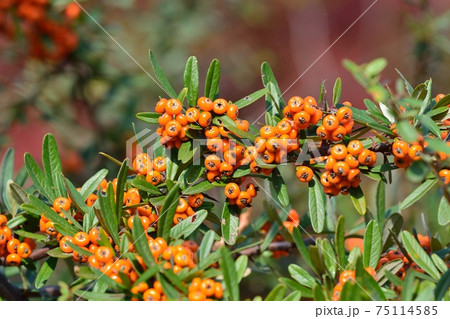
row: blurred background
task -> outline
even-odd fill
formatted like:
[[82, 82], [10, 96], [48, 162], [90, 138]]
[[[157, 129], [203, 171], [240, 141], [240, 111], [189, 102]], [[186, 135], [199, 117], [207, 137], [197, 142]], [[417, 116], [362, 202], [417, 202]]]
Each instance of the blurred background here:
[[[166, 95], [143, 70], [152, 73], [147, 52], [152, 50], [175, 89], [180, 91], [185, 60], [192, 54], [198, 57], [201, 76], [205, 76], [210, 60], [217, 57], [222, 63], [221, 96], [235, 101], [262, 87], [259, 67], [264, 60], [270, 63], [283, 91], [289, 88], [285, 95], [318, 96], [321, 82], [326, 79], [329, 93], [337, 76], [343, 79], [343, 100], [349, 100], [357, 107], [368, 95], [342, 66], [344, 57], [360, 64], [383, 56], [389, 62], [381, 81], [394, 86], [398, 68], [414, 85], [432, 76], [435, 93], [448, 93], [450, 57], [450, 3], [446, 0], [295, 0], [228, 0], [224, 1], [192, 0], [155, 1], [149, 0], [78, 0], [88, 14], [68, 0], [0, 0], [0, 157], [10, 146], [16, 149], [16, 168], [23, 164], [23, 152], [29, 152], [36, 158], [40, 158], [42, 137], [49, 131], [57, 137], [66, 174], [77, 184], [85, 180], [101, 167], [111, 168], [112, 163], [97, 154], [102, 151], [118, 158], [125, 157], [125, 141], [133, 134], [132, 121], [138, 129], [146, 127], [135, 119], [136, 112], [153, 110], [155, 103]], [[440, 193], [435, 191], [426, 203], [414, 205], [406, 215], [419, 231], [425, 233], [418, 214], [425, 213], [433, 233], [436, 216], [426, 211], [436, 212]], [[394, 183], [388, 187], [388, 204], [395, 204], [412, 190], [413, 185], [401, 189], [402, 176], [394, 176]], [[285, 174], [293, 200], [293, 206], [303, 215], [306, 195], [292, 178]], [[361, 221], [355, 214], [348, 197], [339, 196], [336, 215], [352, 210], [348, 221], [350, 228]], [[264, 109], [264, 101], [243, 110], [241, 117], [254, 121]], [[252, 294], [264, 291], [266, 286], [250, 281]], [[363, 183], [363, 188], [369, 196], [369, 207], [373, 205], [371, 183]], [[95, 21], [99, 23], [115, 40], [111, 39]], [[440, 236], [449, 236], [446, 230]]]

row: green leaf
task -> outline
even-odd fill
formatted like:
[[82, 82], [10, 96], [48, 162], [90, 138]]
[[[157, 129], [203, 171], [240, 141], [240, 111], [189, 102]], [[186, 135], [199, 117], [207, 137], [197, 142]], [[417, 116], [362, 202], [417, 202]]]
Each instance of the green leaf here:
[[349, 191], [352, 202], [357, 211], [360, 215], [365, 215], [367, 211], [367, 206], [365, 197], [360, 186], [359, 186], [355, 188], [351, 187]]
[[231, 211], [230, 210], [230, 206], [228, 202], [225, 202], [222, 210], [222, 214], [221, 221], [222, 219], [221, 227], [222, 235], [224, 239], [227, 244], [231, 245], [235, 244], [238, 234], [239, 218], [233, 215]]
[[198, 92], [199, 88], [199, 82], [198, 63], [197, 58], [193, 56], [188, 58], [185, 69], [183, 79], [184, 87], [188, 88], [187, 98], [189, 106], [194, 107], [197, 105]]
[[353, 115], [353, 119], [359, 124], [370, 127], [371, 128], [377, 130], [390, 136], [394, 135], [390, 129], [385, 125], [383, 125], [379, 123], [373, 118], [369, 115], [368, 116], [367, 112], [353, 107], [349, 107], [352, 111]]
[[173, 88], [170, 84], [166, 76], [158, 64], [154, 55], [152, 51], [150, 50], [149, 52], [150, 56], [150, 60], [156, 76], [164, 91], [172, 98], [176, 98], [177, 94]]
[[[14, 148], [9, 148], [6, 152], [3, 158], [0, 168], [0, 203], [6, 205], [5, 210], [12, 211], [11, 207], [7, 193], [8, 187], [8, 180], [12, 180], [13, 176], [14, 168]], [[2, 208], [0, 205], [0, 210]]]
[[367, 226], [366, 231], [364, 235], [364, 244], [363, 261], [364, 267], [371, 267], [375, 269], [378, 263], [381, 253], [382, 245], [381, 236], [381, 232], [379, 228], [378, 224], [375, 220], [371, 220]]
[[62, 252], [61, 248], [59, 247], [52, 249], [47, 252], [48, 255], [52, 257], [58, 258], [59, 259], [63, 259], [72, 258], [72, 254], [70, 253], [66, 253]]
[[237, 136], [243, 138], [247, 139], [252, 142], [254, 142], [255, 138], [255, 136], [254, 135], [239, 129], [236, 124], [231, 118], [226, 115], [225, 116], [217, 117], [213, 120], [213, 123], [220, 125], [222, 124], [226, 129], [230, 131]]
[[409, 195], [401, 202], [399, 206], [400, 210], [404, 210], [409, 207], [420, 199], [437, 183], [437, 179], [431, 179], [427, 180], [419, 186]]
[[441, 273], [445, 273], [446, 272], [448, 268], [445, 262], [436, 254], [432, 254], [431, 257], [431, 258], [433, 262], [437, 268]]
[[380, 229], [383, 229], [384, 225], [385, 217], [385, 205], [386, 207], [385, 200], [385, 184], [383, 181], [379, 181], [377, 186], [376, 197], [377, 218], [377, 219]]
[[293, 228], [293, 236], [294, 242], [301, 256], [307, 263], [310, 267], [312, 269], [314, 269], [314, 266], [312, 262], [308, 252], [302, 238], [300, 231], [298, 227]]
[[[11, 180], [9, 180], [7, 184], [7, 194], [9, 198], [10, 208], [10, 213], [12, 214], [13, 218], [16, 214], [20, 205], [24, 203], [28, 203], [29, 202], [27, 193], [25, 191], [22, 187], [15, 183]], [[12, 206], [16, 206], [15, 210]], [[13, 204], [15, 203], [16, 205]]]
[[450, 286], [450, 268], [440, 279], [438, 282], [434, 291], [435, 295], [435, 300], [439, 301], [440, 300], [441, 300], [448, 291]]
[[193, 145], [191, 140], [185, 142], [183, 142], [178, 152], [178, 160], [182, 162], [182, 163], [186, 163], [192, 159], [197, 149], [193, 150]]
[[54, 190], [58, 191], [57, 196], [65, 196], [65, 191], [64, 186], [61, 179], [62, 166], [56, 141], [52, 134], [46, 134], [43, 141], [42, 152], [42, 161], [47, 179], [49, 185], [52, 185]]
[[20, 229], [16, 230], [14, 230], [14, 233], [25, 238], [29, 238], [37, 240], [42, 242], [43, 241], [47, 240], [48, 236], [43, 234], [27, 232], [27, 231]]
[[239, 109], [243, 108], [255, 102], [265, 95], [267, 93], [267, 89], [265, 88], [258, 90], [247, 96], [239, 100], [234, 103]]
[[420, 122], [420, 123], [424, 126], [431, 132], [435, 135], [435, 136], [440, 137], [440, 130], [435, 121], [425, 114], [416, 117]]
[[212, 100], [216, 99], [219, 93], [219, 84], [221, 69], [219, 60], [215, 59], [214, 58], [211, 63], [207, 72], [207, 78], [206, 76], [204, 95]]
[[219, 261], [220, 268], [222, 271], [224, 279], [226, 286], [226, 291], [228, 295], [230, 301], [239, 301], [239, 285], [237, 281], [237, 275], [235, 265], [232, 257], [230, 252], [225, 246], [220, 249], [220, 254], [221, 258]]
[[282, 300], [283, 301], [299, 301], [301, 299], [302, 295], [300, 291], [294, 291], [291, 293]]
[[272, 181], [271, 185], [272, 185], [274, 190], [277, 195], [278, 200], [283, 207], [285, 207], [289, 206], [290, 201], [289, 200], [289, 195], [287, 190], [287, 186], [278, 168], [277, 168], [273, 170], [272, 175]]
[[30, 204], [22, 204], [22, 207], [25, 211], [39, 215], [42, 214], [56, 225], [54, 226], [60, 229], [57, 230], [64, 236], [68, 235], [69, 236], [73, 236], [78, 230], [72, 225], [68, 223], [68, 221], [60, 216], [48, 206], [34, 196], [29, 194], [29, 198]]
[[403, 218], [400, 214], [396, 213], [394, 213], [387, 218], [383, 229], [382, 236], [383, 246], [382, 251], [385, 251], [389, 249], [392, 245], [394, 241], [393, 237], [393, 233], [396, 237], [399, 234], [402, 228], [403, 224]]
[[442, 196], [439, 206], [438, 213], [438, 221], [441, 226], [443, 226], [447, 225], [450, 221], [450, 205], [445, 196]]
[[326, 197], [323, 188], [316, 177], [314, 176], [313, 180], [309, 181], [309, 195], [308, 199], [309, 207], [309, 212], [311, 220], [312, 226], [315, 232], [318, 233], [322, 232], [325, 224], [326, 201]]
[[348, 262], [347, 261], [345, 254], [345, 222], [344, 217], [342, 214], [338, 219], [336, 227], [335, 237], [335, 241], [336, 249], [338, 264], [345, 268]]
[[171, 285], [165, 278], [165, 277], [159, 274], [157, 274], [157, 278], [160, 282], [164, 293], [167, 295], [169, 301], [170, 300], [177, 300], [179, 297], [179, 293], [176, 288]]
[[414, 89], [411, 85], [406, 79], [401, 72], [397, 69], [395, 69], [398, 74], [399, 74], [403, 81], [406, 89], [409, 95], [411, 95], [414, 90]]
[[336, 105], [338, 104], [341, 96], [342, 88], [342, 82], [340, 77], [338, 77], [335, 82], [333, 89], [333, 104]]
[[288, 286], [288, 288], [292, 290], [301, 292], [302, 296], [306, 298], [311, 298], [313, 297], [313, 293], [311, 289], [301, 285], [297, 282], [289, 278], [286, 278], [282, 277], [278, 279], [278, 281]]
[[102, 180], [106, 177], [108, 173], [108, 169], [102, 169], [99, 171], [85, 182], [81, 188], [80, 193], [84, 201], [85, 200], [86, 200], [90, 194], [94, 192], [99, 186]]
[[326, 299], [322, 286], [318, 284], [315, 284], [313, 288], [314, 300], [317, 301], [326, 301]]
[[146, 123], [154, 124], [158, 124], [158, 120], [161, 114], [154, 112], [141, 112], [136, 114], [136, 118]]
[[181, 222], [170, 229], [170, 237], [177, 239], [181, 237], [186, 238], [196, 230], [203, 222], [208, 215], [207, 211], [202, 209], [198, 211], [193, 215], [185, 219]]
[[73, 249], [73, 251], [74, 251], [80, 254], [80, 255], [89, 257], [90, 256], [94, 254], [91, 251], [83, 249], [82, 247], [78, 246], [71, 242], [67, 241], [67, 245]]
[[416, 129], [406, 120], [402, 120], [397, 123], [397, 127], [399, 134], [406, 142], [411, 143], [412, 143], [418, 140], [419, 136]]
[[145, 235], [143, 227], [140, 219], [138, 214], [134, 215], [132, 232], [133, 240], [133, 245], [148, 267], [151, 267], [155, 265], [155, 261], [153, 256], [151, 253], [147, 239]]
[[428, 144], [427, 148], [429, 148], [434, 151], [437, 152], [442, 152], [446, 154], [450, 154], [450, 146], [449, 146], [442, 140], [436, 138], [432, 139], [432, 138], [425, 137], [425, 142], [429, 143]]
[[379, 75], [386, 66], [387, 64], [387, 60], [384, 58], [378, 58], [368, 63], [365, 69], [365, 74], [369, 77], [375, 77]]
[[138, 189], [148, 193], [151, 195], [161, 195], [161, 193], [157, 187], [147, 182], [144, 176], [135, 176], [137, 177], [132, 180], [132, 186]]
[[88, 207], [85, 202], [81, 195], [72, 183], [66, 178], [64, 178], [64, 180], [65, 186], [70, 197], [73, 203], [79, 210], [85, 214], [88, 212]]
[[203, 193], [217, 186], [221, 186], [219, 184], [215, 183], [210, 183], [210, 182], [206, 180], [194, 185], [187, 188], [183, 191], [183, 194], [187, 195], [191, 195], [201, 193]]
[[94, 292], [83, 290], [75, 290], [73, 293], [80, 298], [81, 298], [92, 301], [119, 301], [124, 300], [125, 296], [125, 294], [121, 293], [104, 293]]
[[376, 119], [382, 122], [386, 125], [390, 125], [391, 123], [389, 119], [380, 111], [374, 102], [368, 99], [364, 99], [364, 103], [366, 106], [371, 116], [372, 116]]
[[282, 284], [279, 284], [273, 288], [269, 293], [264, 300], [265, 301], [282, 301], [286, 293], [286, 286]]
[[213, 230], [209, 230], [204, 236], [202, 241], [198, 249], [198, 255], [200, 263], [202, 261], [209, 255], [214, 242], [215, 233]]
[[337, 270], [337, 258], [333, 249], [333, 248], [328, 240], [329, 239], [324, 238], [324, 239], [320, 241], [320, 245], [323, 258], [324, 262], [325, 262], [326, 270], [328, 270], [332, 278], [334, 278], [336, 274]]
[[173, 286], [177, 288], [181, 291], [186, 294], [188, 293], [188, 289], [185, 287], [183, 283], [178, 276], [174, 273], [172, 269], [171, 269], [163, 271], [163, 275], [173, 284]]
[[237, 276], [237, 282], [240, 283], [244, 275], [248, 265], [248, 256], [244, 255], [241, 255], [236, 259], [235, 264]]
[[302, 285], [311, 288], [314, 286], [315, 282], [315, 278], [311, 275], [305, 270], [299, 266], [295, 264], [291, 264], [288, 266], [288, 270], [292, 278], [294, 279]]
[[25, 153], [24, 160], [27, 171], [34, 185], [42, 195], [48, 198], [52, 203], [57, 197], [41, 169], [40, 169], [38, 165], [29, 153]]
[[184, 87], [180, 92], [177, 97], [177, 98], [181, 103], [182, 104], [183, 104], [186, 97], [188, 93], [188, 88], [186, 87]]
[[439, 272], [428, 255], [413, 236], [412, 234], [407, 231], [403, 231], [401, 235], [402, 241], [405, 248], [412, 258], [417, 264], [421, 268], [432, 277], [437, 280], [439, 280], [440, 276]]
[[125, 159], [122, 164], [118, 173], [117, 178], [116, 194], [115, 199], [115, 211], [117, 218], [117, 220], [119, 220], [122, 214], [124, 194], [125, 186], [127, 181], [128, 165], [128, 159]]
[[167, 241], [169, 238], [170, 230], [172, 226], [173, 222], [173, 218], [175, 214], [176, 209], [180, 197], [179, 192], [180, 185], [177, 182], [167, 195], [163, 205], [160, 212], [158, 223], [158, 227], [157, 232], [159, 237], [163, 237]]
[[38, 289], [42, 288], [46, 283], [52, 274], [56, 267], [58, 259], [53, 257], [50, 257], [43, 263], [39, 271], [35, 280], [35, 287]]
[[94, 211], [100, 224], [104, 229], [112, 238], [117, 245], [119, 243], [118, 230], [119, 226], [119, 222], [115, 213], [114, 198], [114, 194], [113, 187], [111, 182], [109, 182], [107, 188], [106, 195], [103, 191], [98, 194], [98, 198], [94, 205]]

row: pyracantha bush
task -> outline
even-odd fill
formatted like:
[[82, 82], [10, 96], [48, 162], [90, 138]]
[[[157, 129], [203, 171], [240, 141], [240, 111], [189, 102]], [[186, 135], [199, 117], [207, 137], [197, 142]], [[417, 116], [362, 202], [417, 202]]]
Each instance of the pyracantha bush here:
[[[256, 271], [265, 271], [280, 282], [266, 295], [265, 300], [434, 300], [449, 299], [450, 249], [448, 245], [450, 161], [449, 124], [450, 95], [433, 95], [431, 79], [414, 87], [401, 75], [395, 92], [377, 82], [385, 63], [379, 59], [360, 66], [345, 60], [345, 65], [367, 89], [374, 100], [341, 102], [341, 79], [336, 80], [330, 102], [323, 84], [318, 95], [292, 96], [285, 102], [272, 71], [267, 63], [262, 64], [262, 89], [234, 102], [219, 94], [220, 63], [215, 59], [207, 72], [204, 93], [199, 95], [199, 77], [196, 57], [189, 57], [183, 79], [184, 87], [178, 95], [151, 54], [151, 61], [160, 84], [169, 97], [158, 100], [154, 112], [138, 113], [137, 118], [147, 123], [154, 134], [148, 139], [137, 133], [129, 159], [122, 161], [103, 154], [120, 166], [116, 178], [103, 168], [78, 188], [64, 176], [55, 139], [49, 134], [43, 140], [42, 169], [30, 154], [25, 154], [25, 166], [13, 177], [14, 150], [6, 152], [1, 171], [0, 259], [1, 263], [0, 295], [4, 300], [29, 298], [71, 300], [239, 300], [245, 291], [247, 298], [262, 299], [251, 295], [240, 282]], [[440, 200], [436, 211], [427, 211], [423, 216], [424, 222], [436, 214], [441, 232], [431, 231], [425, 222], [425, 234], [416, 234], [415, 225], [406, 224], [401, 213], [433, 191]], [[405, 171], [408, 180], [421, 184], [394, 206], [387, 207], [385, 185], [392, 182], [394, 172]], [[336, 214], [336, 197], [349, 196], [360, 221], [355, 228], [347, 230], [343, 214]], [[62, 259], [67, 259], [66, 267], [73, 267], [73, 280], [53, 286], [45, 285]], [[253, 123], [238, 116], [242, 108], [256, 105], [263, 97], [267, 106], [263, 119], [256, 118]], [[307, 208], [299, 212], [293, 208], [289, 194], [308, 193]], [[368, 205], [362, 187], [365, 182], [376, 185], [374, 208]], [[298, 180], [289, 192], [281, 172], [290, 171]], [[6, 278], [21, 273], [22, 284], [11, 285]], [[261, 211], [249, 213], [259, 202], [264, 202]]]

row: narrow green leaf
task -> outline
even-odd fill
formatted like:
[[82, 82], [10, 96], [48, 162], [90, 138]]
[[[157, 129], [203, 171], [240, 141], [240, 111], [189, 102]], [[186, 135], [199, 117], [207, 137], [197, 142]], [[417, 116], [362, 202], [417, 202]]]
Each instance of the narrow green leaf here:
[[47, 240], [48, 236], [42, 234], [29, 232], [21, 229], [17, 229], [19, 230], [14, 230], [14, 233], [17, 235], [22, 236], [26, 238], [29, 238], [37, 240], [42, 242], [43, 241]]
[[282, 300], [283, 301], [299, 301], [301, 299], [302, 295], [300, 291], [294, 291], [291, 293]]
[[360, 215], [365, 215], [367, 211], [367, 206], [365, 197], [360, 186], [359, 186], [355, 188], [351, 187], [349, 191], [352, 202], [357, 211]]
[[402, 241], [405, 248], [412, 258], [417, 264], [420, 267], [427, 273], [435, 279], [439, 280], [440, 276], [439, 272], [428, 255], [413, 236], [412, 234], [407, 231], [403, 231], [401, 235]]
[[386, 66], [387, 64], [387, 60], [384, 58], [378, 58], [368, 63], [365, 69], [365, 72], [368, 77], [375, 77], [379, 75]]
[[404, 83], [406, 89], [409, 95], [412, 95], [412, 93], [414, 89], [411, 85], [406, 79], [401, 72], [397, 69], [395, 69], [402, 79]]
[[434, 291], [435, 295], [435, 300], [440, 301], [448, 291], [450, 286], [450, 268], [440, 279], [438, 282]]
[[73, 293], [77, 296], [84, 299], [91, 301], [119, 301], [124, 300], [125, 296], [125, 294], [121, 293], [104, 293], [94, 292], [83, 290], [75, 290]]
[[52, 134], [46, 134], [43, 141], [42, 152], [42, 161], [47, 179], [49, 185], [52, 185], [54, 190], [56, 190], [58, 196], [65, 196], [65, 191], [64, 186], [61, 179], [62, 166], [56, 141]]
[[[5, 210], [12, 211], [11, 207], [7, 193], [8, 185], [8, 181], [13, 178], [14, 166], [14, 148], [9, 148], [6, 152], [2, 160], [0, 168], [0, 203], [5, 205]], [[1, 210], [1, 205], [0, 208]]]
[[231, 211], [230, 210], [230, 206], [228, 202], [225, 202], [222, 210], [221, 225], [222, 235], [226, 243], [230, 245], [233, 245], [236, 241], [238, 234], [239, 218], [233, 215]]
[[50, 257], [43, 263], [39, 271], [35, 280], [35, 287], [38, 289], [42, 288], [46, 283], [52, 274], [56, 267], [58, 259], [53, 257]]
[[160, 217], [158, 223], [158, 227], [157, 232], [159, 237], [163, 237], [166, 241], [169, 239], [170, 230], [172, 226], [173, 222], [173, 217], [175, 213], [178, 202], [180, 197], [179, 192], [180, 185], [177, 182], [167, 195], [163, 205], [160, 212]]
[[440, 139], [434, 138], [433, 139], [431, 138], [425, 137], [425, 140], [428, 145], [427, 147], [436, 152], [442, 152], [446, 154], [450, 154], [450, 146], [446, 144], [446, 142]]
[[386, 198], [385, 191], [385, 184], [383, 181], [379, 181], [377, 186], [376, 197], [377, 218], [377, 219], [380, 229], [383, 229], [384, 225], [385, 217], [385, 196]]
[[424, 126], [431, 132], [436, 136], [439, 137], [441, 136], [440, 130], [435, 121], [425, 114], [422, 115], [417, 117], [417, 118], [423, 126]]
[[317, 284], [315, 284], [313, 288], [314, 300], [317, 301], [326, 301], [326, 298], [324, 293], [323, 288], [321, 285]]
[[416, 129], [406, 120], [402, 120], [397, 123], [397, 127], [399, 135], [408, 143], [412, 143], [418, 140], [419, 136]]
[[382, 122], [386, 125], [390, 125], [391, 123], [389, 119], [380, 111], [374, 102], [368, 99], [364, 99], [364, 103], [366, 106], [371, 116], [372, 116], [376, 119]]
[[265, 301], [282, 301], [286, 293], [286, 286], [282, 284], [278, 284], [271, 290], [264, 300]]
[[138, 214], [134, 215], [133, 223], [132, 234], [134, 242], [132, 243], [141, 257], [142, 257], [145, 263], [149, 267], [155, 266], [155, 260], [151, 253], [147, 239], [144, 233], [144, 230], [140, 219]]
[[349, 107], [352, 111], [353, 115], [353, 119], [359, 124], [370, 127], [371, 128], [377, 130], [390, 136], [394, 135], [388, 126], [379, 123], [373, 118], [365, 111], [358, 109], [354, 107]]
[[338, 104], [341, 96], [342, 90], [342, 82], [340, 77], [338, 77], [335, 82], [334, 84], [333, 91], [333, 104], [336, 105]]
[[375, 269], [378, 263], [381, 253], [382, 244], [381, 237], [381, 232], [379, 228], [378, 224], [375, 220], [371, 220], [367, 226], [366, 231], [364, 235], [364, 246], [363, 261], [364, 267], [371, 267]]
[[234, 104], [240, 109], [252, 104], [261, 98], [267, 93], [267, 89], [265, 88], [258, 90], [247, 96], [235, 102]]
[[150, 56], [150, 60], [156, 76], [164, 91], [172, 98], [176, 98], [177, 94], [173, 88], [170, 84], [166, 76], [162, 70], [157, 62], [155, 57], [152, 51], [150, 50], [149, 52]]
[[60, 259], [63, 259], [72, 258], [72, 254], [62, 252], [61, 248], [60, 247], [56, 247], [56, 248], [50, 250], [46, 253], [50, 256], [53, 257]]
[[154, 124], [158, 124], [158, 120], [161, 114], [154, 112], [141, 112], [136, 114], [136, 118], [146, 123]]
[[283, 207], [285, 207], [289, 206], [290, 201], [286, 183], [285, 183], [283, 178], [278, 168], [277, 168], [272, 171], [272, 181], [271, 185], [272, 185], [274, 190], [277, 195], [278, 200]]
[[31, 179], [38, 190], [42, 195], [46, 197], [53, 202], [57, 197], [51, 186], [49, 184], [44, 174], [35, 161], [29, 153], [25, 153], [24, 159], [26, 168]]
[[401, 202], [399, 206], [400, 210], [404, 210], [409, 207], [420, 199], [425, 195], [426, 195], [429, 190], [437, 183], [437, 179], [431, 179], [427, 180], [419, 186]]
[[138, 189], [148, 193], [151, 195], [161, 195], [161, 193], [159, 189], [155, 186], [146, 181], [145, 177], [143, 176], [136, 176], [132, 181], [131, 183], [133, 187], [135, 187]]
[[389, 272], [395, 275], [404, 265], [403, 261], [399, 259], [395, 260], [393, 260], [387, 263], [380, 268], [377, 272], [377, 281], [380, 286], [382, 286], [388, 279], [387, 275], [385, 274]]
[[207, 211], [202, 209], [198, 211], [193, 215], [185, 219], [181, 222], [170, 229], [170, 237], [177, 239], [181, 237], [186, 238], [196, 230], [203, 222], [208, 215]]
[[122, 214], [124, 194], [125, 186], [127, 181], [128, 165], [128, 159], [125, 159], [122, 164], [120, 168], [119, 172], [117, 176], [117, 181], [115, 201], [115, 211], [117, 218], [117, 220], [119, 220]]
[[219, 84], [221, 69], [219, 60], [215, 59], [214, 58], [211, 63], [207, 72], [207, 76], [206, 78], [205, 85], [204, 96], [209, 98], [212, 100], [216, 99], [219, 93]]
[[308, 200], [309, 206], [309, 212], [311, 220], [312, 226], [315, 232], [318, 233], [322, 232], [325, 224], [326, 202], [326, 197], [323, 188], [316, 177], [314, 176], [313, 180], [309, 181], [309, 196]]
[[345, 268], [348, 262], [347, 261], [345, 254], [345, 222], [344, 217], [342, 214], [338, 219], [336, 227], [335, 237], [335, 241], [337, 257], [339, 265], [340, 265]]
[[313, 265], [310, 257], [302, 238], [300, 231], [298, 227], [293, 228], [293, 236], [294, 242], [301, 256], [307, 263], [311, 268], [312, 269], [314, 269], [314, 265]]
[[287, 278], [282, 277], [278, 279], [278, 281], [286, 285], [289, 289], [300, 292], [303, 297], [308, 298], [312, 298], [313, 296], [313, 294], [312, 289], [306, 287], [301, 285], [296, 281], [292, 280], [293, 279]]
[[443, 226], [447, 225], [450, 221], [450, 205], [445, 196], [442, 196], [439, 206], [438, 213], [438, 221], [441, 226]]
[[446, 272], [448, 268], [445, 262], [436, 254], [432, 254], [431, 257], [431, 258], [433, 262], [437, 268], [441, 273], [445, 273]]
[[216, 183], [211, 183], [208, 181], [203, 181], [199, 183], [194, 185], [187, 188], [183, 191], [183, 194], [187, 195], [191, 195], [201, 193], [203, 193], [217, 186], [220, 186]]
[[193, 56], [188, 58], [185, 69], [183, 79], [184, 87], [188, 88], [187, 97], [188, 102], [189, 106], [194, 107], [197, 105], [198, 92], [199, 88], [199, 82], [198, 63], [197, 58]]
[[222, 270], [224, 279], [226, 286], [226, 291], [229, 297], [229, 301], [239, 301], [239, 285], [237, 281], [237, 275], [235, 265], [232, 257], [230, 252], [225, 246], [220, 249], [220, 254], [221, 258], [219, 261], [220, 269]]
[[212, 246], [214, 242], [215, 233], [213, 230], [209, 230], [204, 236], [202, 241], [198, 249], [198, 254], [199, 260], [200, 262], [204, 260], [210, 253]]
[[244, 255], [241, 255], [236, 259], [235, 263], [237, 278], [237, 282], [240, 283], [244, 275], [248, 265], [248, 256]]

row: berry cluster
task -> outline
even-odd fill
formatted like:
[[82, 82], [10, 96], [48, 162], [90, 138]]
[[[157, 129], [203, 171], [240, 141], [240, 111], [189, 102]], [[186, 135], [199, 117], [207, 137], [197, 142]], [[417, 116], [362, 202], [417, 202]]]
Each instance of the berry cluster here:
[[[80, 8], [77, 4], [73, 3], [68, 4], [64, 12], [65, 17], [63, 21], [58, 21], [57, 17], [52, 17], [50, 10], [51, 5], [48, 0], [3, 0], [0, 4], [0, 30], [15, 38], [16, 28], [15, 20], [19, 19], [19, 25], [28, 41], [30, 46], [30, 56], [44, 60], [53, 60], [58, 61], [63, 59], [77, 48], [79, 40], [77, 35], [71, 30], [70, 26], [71, 22], [79, 16], [81, 12]], [[45, 43], [51, 44], [45, 47]]]
[[132, 164], [133, 168], [137, 174], [137, 175], [141, 175], [146, 176], [146, 180], [151, 184], [156, 186], [157, 185], [164, 181], [166, 166], [166, 159], [161, 156], [156, 157], [153, 159], [149, 158], [148, 154], [144, 153], [140, 153], [135, 156]]
[[29, 238], [24, 238], [22, 242], [15, 238], [11, 230], [7, 225], [7, 217], [4, 215], [0, 215], [0, 258], [4, 257], [6, 261], [6, 265], [11, 266], [17, 266], [21, 264], [22, 259], [25, 259], [29, 257], [36, 246], [35, 242]]
[[136, 295], [130, 299], [136, 301], [142, 300], [145, 301], [166, 301], [168, 297], [164, 294], [161, 283], [156, 280], [153, 282], [153, 287], [149, 289], [149, 285], [145, 282], [141, 282], [137, 284], [131, 289], [131, 294]]
[[[352, 112], [350, 108], [345, 106], [338, 109], [335, 115], [331, 114], [325, 116], [322, 120], [322, 125], [319, 126], [316, 131], [318, 137], [322, 140], [330, 140], [334, 142], [338, 142], [342, 140], [346, 135], [351, 133], [354, 125], [354, 122], [352, 118]], [[344, 105], [352, 106], [350, 102], [344, 102]]]
[[213, 296], [217, 300], [222, 299], [223, 295], [223, 291], [222, 284], [213, 280], [209, 278], [203, 279], [196, 277], [192, 281], [188, 289], [189, 289], [188, 299], [191, 301], [212, 301]]
[[[351, 187], [358, 187], [360, 182], [360, 172], [359, 165], [364, 166], [371, 167], [375, 164], [376, 158], [376, 153], [368, 149], [365, 149], [361, 141], [357, 140], [351, 140], [346, 147], [344, 144], [337, 144], [332, 147], [330, 151], [330, 155], [326, 157], [325, 164], [325, 169], [326, 171], [321, 174], [320, 180], [326, 194], [330, 196], [335, 196], [341, 193], [346, 195]], [[302, 181], [302, 175], [298, 178]]]
[[224, 189], [225, 196], [227, 197], [228, 202], [232, 205], [237, 205], [241, 209], [246, 208], [244, 207], [249, 207], [251, 203], [253, 198], [257, 196], [258, 188], [252, 183], [247, 184], [245, 192], [240, 190], [240, 186], [236, 183], [232, 182], [227, 184]]

